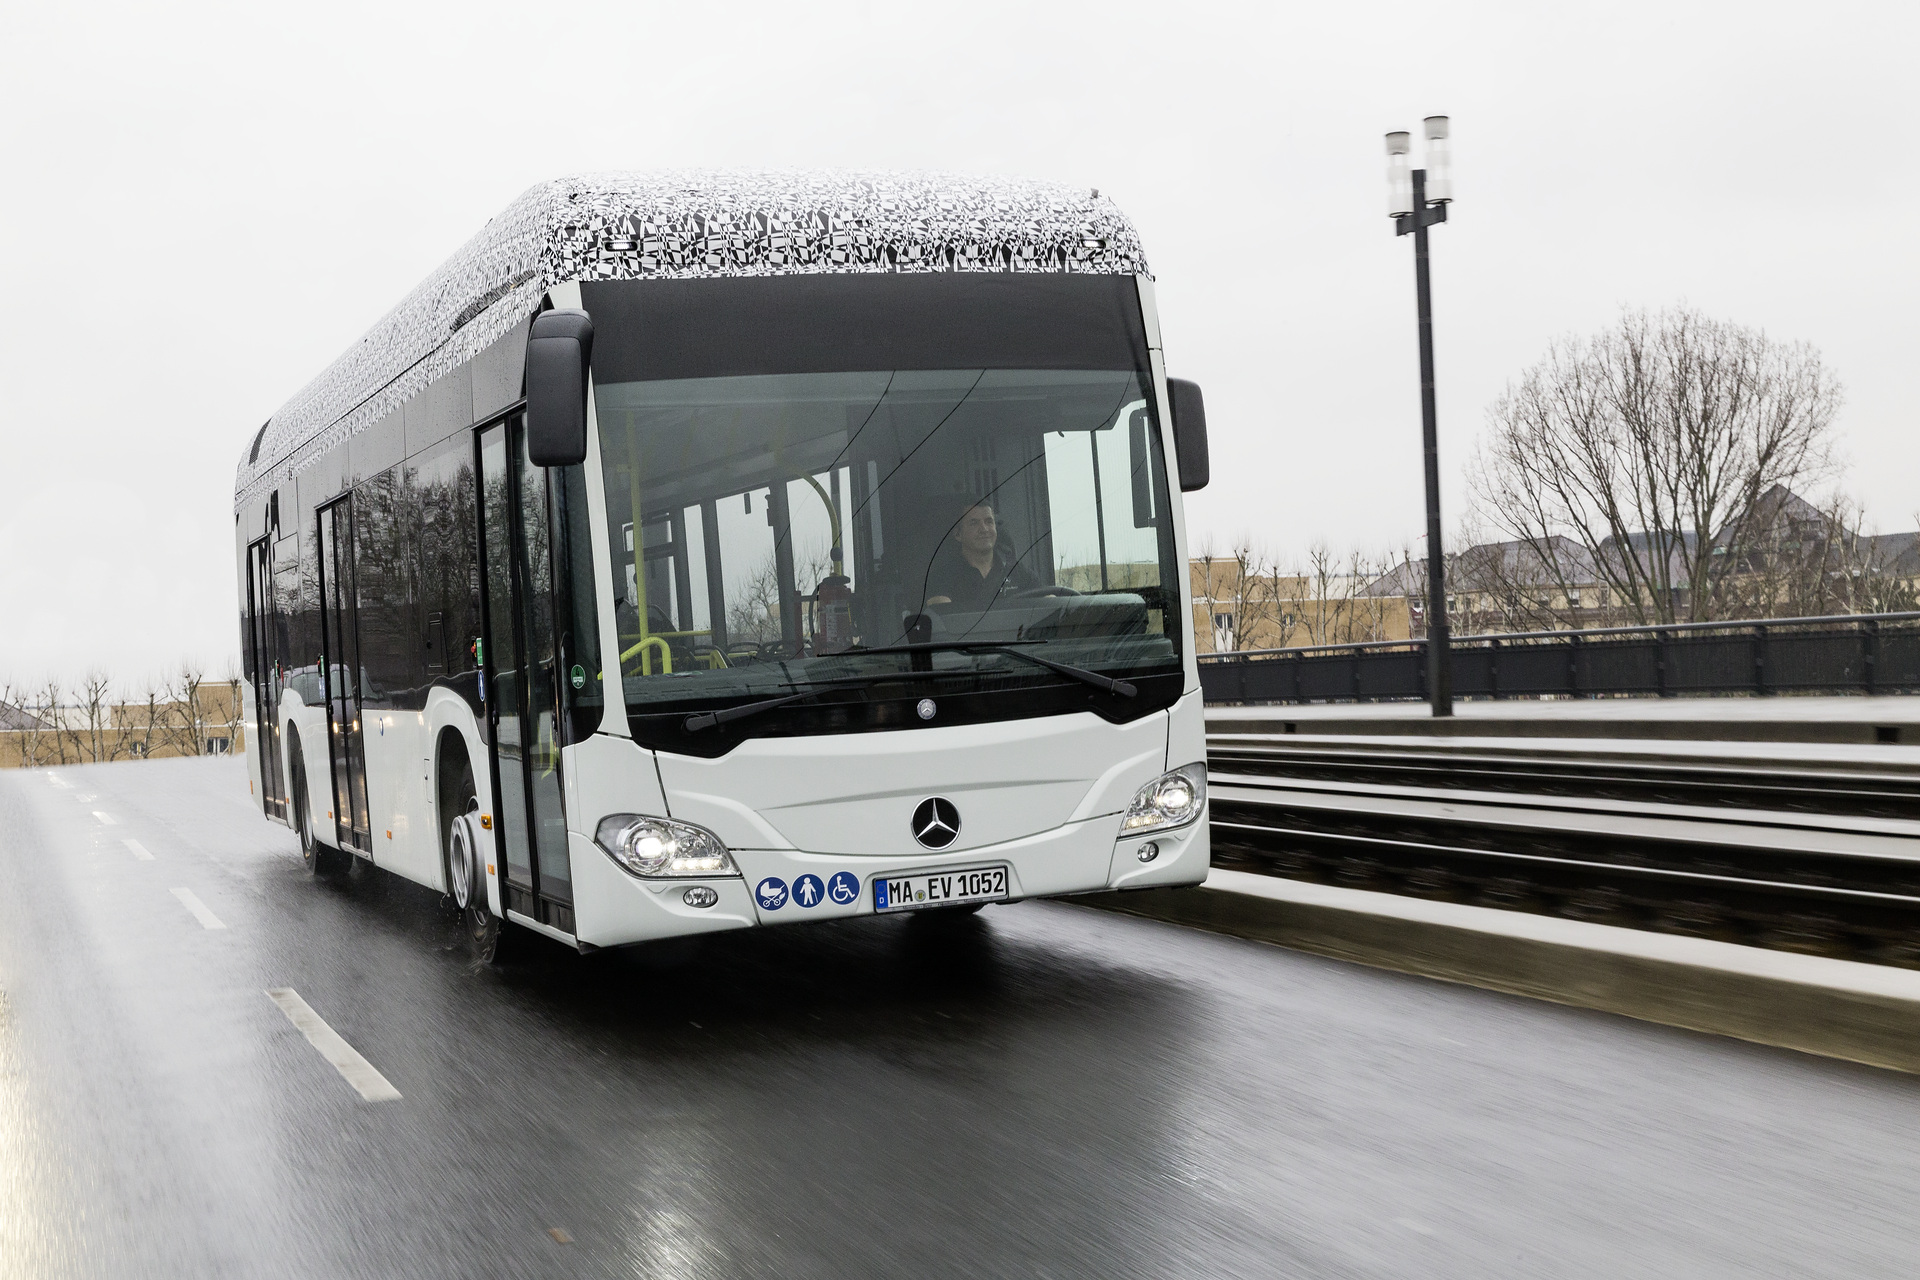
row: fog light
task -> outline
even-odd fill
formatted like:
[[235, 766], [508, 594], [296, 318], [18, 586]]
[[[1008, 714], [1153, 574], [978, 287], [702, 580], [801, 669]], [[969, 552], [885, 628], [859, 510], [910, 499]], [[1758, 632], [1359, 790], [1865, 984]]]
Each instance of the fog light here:
[[1138, 848], [1136, 856], [1141, 863], [1149, 863], [1155, 860], [1161, 851], [1157, 842], [1148, 841]]
[[704, 885], [688, 888], [683, 895], [683, 900], [688, 906], [696, 908], [705, 908], [713, 906], [718, 900], [719, 895], [713, 888]]

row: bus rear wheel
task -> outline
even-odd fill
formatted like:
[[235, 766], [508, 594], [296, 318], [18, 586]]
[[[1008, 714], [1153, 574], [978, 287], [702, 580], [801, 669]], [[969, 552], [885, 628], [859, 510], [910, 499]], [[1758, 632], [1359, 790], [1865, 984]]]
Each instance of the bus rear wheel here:
[[289, 749], [294, 826], [300, 845], [303, 864], [310, 875], [319, 876], [329, 874], [336, 868], [339, 854], [319, 842], [314, 832], [302, 750], [298, 736], [289, 725]]

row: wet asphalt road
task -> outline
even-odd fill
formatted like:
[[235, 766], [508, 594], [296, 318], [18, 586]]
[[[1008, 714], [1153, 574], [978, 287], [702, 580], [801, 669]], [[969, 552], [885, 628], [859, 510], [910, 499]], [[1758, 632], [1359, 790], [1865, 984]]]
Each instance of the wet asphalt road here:
[[[505, 970], [471, 968], [435, 896], [370, 869], [331, 882], [306, 877], [289, 834], [252, 813], [236, 761], [158, 761], [0, 775], [0, 1275], [41, 1276], [1908, 1276], [1920, 1269], [1920, 1080], [1382, 972], [1066, 904], [1003, 906], [952, 926], [910, 919], [791, 928], [582, 960], [557, 948]], [[365, 1102], [264, 993], [290, 986], [400, 1091], [398, 1100]]]

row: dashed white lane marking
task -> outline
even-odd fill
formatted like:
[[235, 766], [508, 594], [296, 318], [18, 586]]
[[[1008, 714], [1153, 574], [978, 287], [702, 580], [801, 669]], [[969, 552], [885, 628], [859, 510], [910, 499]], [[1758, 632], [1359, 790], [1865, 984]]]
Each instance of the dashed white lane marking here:
[[110, 815], [102, 811], [94, 810], [92, 815], [101, 823], [108, 826], [117, 825], [116, 820]]
[[195, 917], [205, 929], [214, 930], [223, 929], [227, 927], [191, 890], [184, 888], [175, 888], [170, 891]]
[[138, 841], [131, 839], [126, 839], [122, 842], [138, 860], [153, 860], [153, 855]]
[[386, 1078], [336, 1032], [292, 988], [276, 988], [266, 992], [292, 1023], [353, 1088], [367, 1101], [397, 1100], [402, 1096]]
[[47, 780], [54, 785], [64, 788], [71, 788], [71, 783], [53, 773], [47, 773]]

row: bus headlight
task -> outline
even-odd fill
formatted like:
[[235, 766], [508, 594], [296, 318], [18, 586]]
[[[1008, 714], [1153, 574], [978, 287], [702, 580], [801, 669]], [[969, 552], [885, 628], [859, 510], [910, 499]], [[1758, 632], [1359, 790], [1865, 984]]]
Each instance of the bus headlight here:
[[1123, 819], [1122, 834], [1127, 835], [1181, 826], [1193, 820], [1203, 811], [1206, 791], [1206, 765], [1192, 764], [1165, 774], [1143, 787], [1136, 793]]
[[604, 818], [596, 830], [596, 842], [630, 873], [645, 877], [730, 876], [739, 874], [723, 842], [714, 833], [695, 825], [646, 815], [616, 814]]

